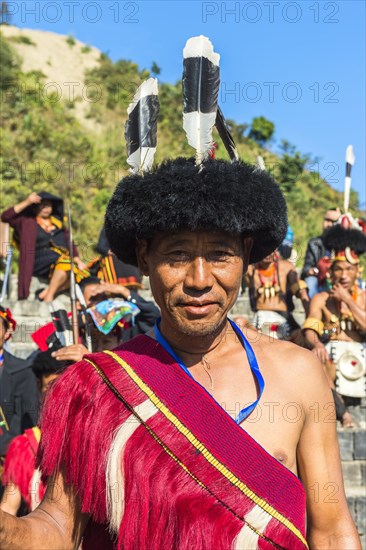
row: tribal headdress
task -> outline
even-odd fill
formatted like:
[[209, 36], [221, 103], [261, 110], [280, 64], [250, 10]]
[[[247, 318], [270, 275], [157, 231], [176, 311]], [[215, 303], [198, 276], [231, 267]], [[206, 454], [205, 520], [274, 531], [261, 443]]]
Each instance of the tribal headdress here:
[[339, 224], [337, 224], [325, 231], [323, 238], [323, 241], [326, 248], [331, 251], [331, 259], [333, 262], [338, 261], [346, 261], [353, 265], [357, 265], [359, 262], [359, 256], [366, 252], [366, 234], [361, 229], [348, 229]]
[[[211, 42], [204, 36], [189, 39], [184, 49], [183, 92], [184, 105], [183, 112], [183, 124], [189, 143], [195, 150], [195, 158], [168, 160], [153, 169], [151, 155], [148, 169], [141, 165], [119, 183], [108, 205], [105, 220], [106, 234], [113, 252], [125, 263], [137, 265], [136, 250], [137, 239], [150, 239], [159, 232], [216, 230], [253, 237], [253, 246], [250, 258], [251, 263], [258, 262], [276, 249], [284, 239], [287, 229], [287, 213], [285, 200], [278, 186], [269, 173], [239, 160], [238, 152], [223, 115], [218, 106], [219, 76], [219, 55], [214, 52]], [[210, 158], [213, 145], [212, 130], [215, 125], [232, 162]], [[146, 147], [156, 149], [156, 116], [154, 109], [146, 109], [144, 126], [150, 129]], [[129, 135], [141, 135], [141, 130], [135, 128]], [[129, 158], [131, 153], [127, 137]]]
[[355, 219], [349, 211], [349, 204], [351, 184], [351, 171], [355, 161], [355, 157], [352, 145], [349, 145], [346, 150], [346, 171], [344, 187], [344, 214], [341, 215], [334, 226], [326, 230], [323, 237], [323, 241], [326, 248], [331, 251], [331, 261], [346, 261], [353, 265], [359, 264], [359, 256], [366, 252], [366, 232], [363, 220]]
[[12, 316], [10, 309], [0, 306], [0, 318], [3, 319], [6, 325], [7, 329], [11, 329], [11, 333], [8, 335], [7, 339], [9, 339], [16, 328], [16, 322], [14, 318]]

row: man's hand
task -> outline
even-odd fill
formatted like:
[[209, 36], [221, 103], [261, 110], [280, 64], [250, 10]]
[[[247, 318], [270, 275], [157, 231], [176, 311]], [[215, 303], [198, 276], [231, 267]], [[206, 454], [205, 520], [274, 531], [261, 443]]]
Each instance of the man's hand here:
[[329, 293], [330, 296], [336, 299], [345, 303], [346, 304], [352, 299], [351, 295], [348, 290], [344, 288], [341, 284], [337, 283], [333, 285], [333, 286]]
[[102, 294], [106, 294], [118, 296], [122, 296], [126, 300], [130, 295], [130, 290], [122, 285], [118, 284], [109, 283], [101, 280], [100, 284], [93, 285], [91, 289], [89, 289], [90, 297], [93, 297]]
[[323, 343], [319, 342], [317, 342], [311, 351], [313, 352], [324, 365], [329, 361], [330, 361], [330, 357]]
[[52, 353], [52, 357], [59, 361], [72, 361], [76, 362], [81, 361], [84, 355], [89, 353], [88, 349], [84, 345], [80, 344], [73, 344], [60, 349]]

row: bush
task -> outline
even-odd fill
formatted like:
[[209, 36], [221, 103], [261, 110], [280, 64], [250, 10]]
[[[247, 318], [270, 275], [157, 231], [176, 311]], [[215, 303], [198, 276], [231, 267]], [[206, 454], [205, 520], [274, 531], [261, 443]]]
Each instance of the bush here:
[[81, 52], [81, 53], [85, 54], [90, 52], [91, 51], [91, 47], [87, 45], [83, 46], [82, 45]]
[[14, 36], [9, 38], [9, 40], [13, 42], [22, 44], [35, 46], [36, 45], [28, 36], [22, 35], [18, 35], [20, 36]]
[[71, 35], [69, 35], [68, 37], [67, 35], [66, 41], [69, 46], [72, 47], [76, 44], [76, 42], [75, 38]]
[[20, 62], [18, 57], [7, 41], [6, 41], [0, 32], [0, 49], [1, 53], [0, 76], [0, 88], [3, 90], [10, 88], [14, 83], [17, 79], [20, 68]]

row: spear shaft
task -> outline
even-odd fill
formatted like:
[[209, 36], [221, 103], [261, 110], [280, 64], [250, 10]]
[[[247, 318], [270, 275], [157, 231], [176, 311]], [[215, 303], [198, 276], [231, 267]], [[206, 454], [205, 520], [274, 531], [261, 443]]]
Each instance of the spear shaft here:
[[71, 214], [70, 203], [68, 203], [68, 218], [69, 240], [70, 267], [70, 296], [71, 304], [72, 322], [72, 326], [73, 344], [77, 344], [79, 341], [78, 312], [77, 310], [76, 293], [76, 283], [74, 269], [75, 265], [74, 261], [73, 246], [72, 227]]

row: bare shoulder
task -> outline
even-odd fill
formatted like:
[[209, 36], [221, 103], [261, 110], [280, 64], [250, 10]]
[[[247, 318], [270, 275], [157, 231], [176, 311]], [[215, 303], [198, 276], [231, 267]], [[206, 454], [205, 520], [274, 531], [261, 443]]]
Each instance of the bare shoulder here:
[[329, 293], [325, 291], [315, 294], [314, 297], [312, 299], [312, 303], [319, 306], [323, 306], [325, 304], [329, 297]]
[[286, 342], [273, 339], [263, 335], [257, 336], [257, 341], [253, 341], [252, 346], [264, 375], [274, 383], [284, 387], [289, 393], [303, 401], [309, 395], [313, 396], [315, 391], [323, 392], [328, 386], [322, 365], [315, 355], [310, 351], [290, 342]]
[[296, 269], [293, 264], [290, 261], [281, 259], [280, 261], [279, 259], [279, 265], [280, 269], [287, 273], [291, 271], [296, 271]]

